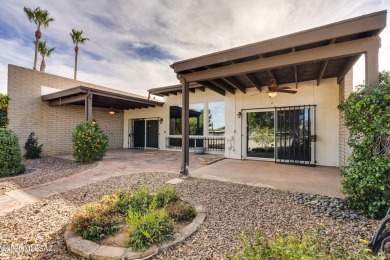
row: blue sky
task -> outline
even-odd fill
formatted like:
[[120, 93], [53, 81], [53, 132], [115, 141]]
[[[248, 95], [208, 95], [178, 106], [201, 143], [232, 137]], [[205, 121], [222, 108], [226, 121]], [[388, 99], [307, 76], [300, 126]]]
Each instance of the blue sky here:
[[[149, 88], [159, 87], [178, 83], [175, 75], [169, 65], [176, 61], [275, 37], [390, 8], [390, 0], [313, 0], [309, 1], [303, 0], [170, 0], [163, 1], [151, 0], [146, 1], [124, 0], [111, 1], [97, 0], [70, 0], [66, 1], [48, 0], [2, 0], [0, 11], [0, 92], [6, 93], [7, 79], [7, 65], [12, 64], [29, 68], [33, 66], [34, 47], [32, 43], [34, 39], [35, 26], [29, 22], [23, 11], [24, 6], [32, 8], [39, 6], [43, 9], [47, 9], [55, 21], [49, 28], [42, 28], [43, 40], [47, 41], [47, 46], [57, 48], [47, 62], [46, 72], [71, 78], [73, 74], [74, 50], [69, 34], [72, 28], [83, 29], [86, 37], [91, 39], [86, 45], [80, 46], [78, 79], [84, 81], [139, 94], [146, 95]], [[382, 33], [382, 47], [380, 51], [380, 70], [390, 70], [390, 35], [388, 27]], [[363, 80], [361, 63], [355, 76]]]

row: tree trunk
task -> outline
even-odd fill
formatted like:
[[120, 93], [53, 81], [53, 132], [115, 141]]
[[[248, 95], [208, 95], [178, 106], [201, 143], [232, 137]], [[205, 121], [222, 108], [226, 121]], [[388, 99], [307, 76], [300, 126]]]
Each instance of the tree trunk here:
[[45, 63], [45, 59], [42, 59], [40, 69], [41, 72], [45, 72], [46, 64]]
[[34, 64], [33, 69], [36, 70], [38, 57], [38, 51], [39, 41], [41, 37], [41, 33], [39, 29], [35, 32], [36, 41], [35, 42], [35, 47]]
[[79, 49], [77, 45], [74, 50], [75, 50], [75, 60], [74, 75], [74, 80], [78, 79], [77, 78], [77, 67], [78, 57], [78, 53]]

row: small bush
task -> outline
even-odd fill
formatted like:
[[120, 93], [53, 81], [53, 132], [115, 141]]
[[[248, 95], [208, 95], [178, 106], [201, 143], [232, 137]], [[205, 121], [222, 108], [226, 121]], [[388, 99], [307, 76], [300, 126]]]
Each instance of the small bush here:
[[341, 260], [345, 259], [354, 260], [366, 259], [364, 260], [379, 259], [386, 259], [385, 255], [381, 253], [377, 256], [373, 256], [370, 250], [364, 245], [368, 242], [363, 240], [362, 243], [357, 251], [352, 252], [344, 245], [332, 245], [332, 240], [324, 236], [324, 229], [322, 226], [318, 226], [315, 230], [306, 231], [303, 236], [292, 234], [286, 234], [278, 236], [273, 239], [268, 238], [266, 234], [260, 230], [257, 231], [255, 236], [252, 240], [247, 236], [241, 236], [241, 247], [235, 250], [233, 254], [228, 254], [227, 258], [231, 260], [246, 259], [256, 259], [269, 260], [278, 259], [282, 260], [299, 259], [316, 259], [320, 260], [325, 259], [336, 259]]
[[166, 186], [168, 187], [161, 188], [161, 189], [157, 191], [156, 197], [157, 203], [157, 207], [162, 207], [167, 205], [172, 202], [177, 200], [177, 196], [176, 193], [175, 188], [171, 186]]
[[129, 208], [128, 209], [135, 213], [142, 214], [146, 212], [151, 204], [153, 200], [153, 196], [151, 195], [149, 190], [146, 186], [142, 185], [138, 190], [134, 192], [134, 193], [130, 198], [129, 204]]
[[38, 144], [38, 140], [39, 139], [35, 138], [35, 134], [33, 131], [29, 136], [26, 142], [24, 147], [26, 151], [26, 158], [29, 159], [33, 159], [40, 158], [40, 155], [42, 151], [42, 148], [43, 144], [39, 145]]
[[17, 136], [10, 130], [5, 128], [0, 128], [0, 176], [5, 176], [19, 174], [24, 172], [25, 168], [22, 162], [21, 153]]
[[114, 206], [116, 201], [108, 197], [103, 198], [103, 202], [86, 204], [78, 209], [73, 216], [71, 221], [73, 230], [78, 234], [85, 239], [92, 240], [97, 240], [102, 238], [106, 236], [119, 230], [118, 218], [111, 214], [114, 210]]
[[129, 233], [127, 242], [128, 246], [130, 246], [136, 251], [143, 251], [149, 248], [152, 244], [157, 243], [161, 243], [166, 241], [172, 238], [174, 233], [174, 229], [173, 220], [168, 217], [165, 212], [165, 208], [163, 208], [158, 212], [155, 210], [157, 205], [156, 199], [150, 206], [145, 214], [140, 214], [129, 209], [128, 216], [126, 222], [129, 228]]
[[116, 193], [116, 195], [118, 198], [118, 211], [123, 215], [127, 214], [129, 207], [130, 207], [131, 195], [129, 192], [120, 191]]
[[75, 128], [72, 135], [73, 149], [73, 156], [77, 162], [90, 162], [102, 160], [104, 156], [107, 149], [108, 143], [108, 138], [106, 134], [102, 131], [97, 123], [93, 121], [92, 122], [88, 122], [79, 123]]
[[195, 208], [190, 204], [186, 203], [182, 201], [177, 201], [170, 204], [166, 207], [166, 212], [168, 216], [176, 221], [189, 220], [190, 220], [196, 217], [197, 213]]

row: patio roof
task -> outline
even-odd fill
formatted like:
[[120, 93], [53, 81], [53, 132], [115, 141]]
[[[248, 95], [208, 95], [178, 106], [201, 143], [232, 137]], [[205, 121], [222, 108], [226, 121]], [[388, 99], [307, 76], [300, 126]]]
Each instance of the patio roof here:
[[[169, 86], [156, 88], [150, 89], [148, 90], [149, 94], [160, 96], [166, 96], [173, 95], [177, 95], [177, 93], [181, 93], [182, 91], [182, 86], [180, 84]], [[193, 83], [189, 85], [189, 91], [193, 93], [197, 90], [204, 92], [205, 91], [205, 87], [201, 85], [194, 83]]]
[[[372, 51], [376, 53], [380, 46], [379, 34], [386, 26], [386, 10], [304, 31], [223, 51], [173, 63], [171, 66], [178, 75], [185, 79], [187, 83], [196, 83], [215, 91], [223, 96], [227, 92], [234, 94], [237, 89], [245, 94], [247, 88], [255, 87], [261, 91], [262, 86], [267, 86], [271, 78], [275, 78], [278, 84], [295, 83], [298, 88], [298, 82], [316, 80], [318, 86], [322, 79], [336, 77], [339, 84], [362, 54]], [[371, 67], [377, 67], [377, 61], [371, 59]]]
[[57, 106], [69, 104], [76, 105], [85, 106], [85, 100], [89, 94], [93, 96], [92, 107], [108, 108], [112, 108], [116, 110], [122, 110], [144, 108], [159, 106], [163, 106], [163, 103], [159, 101], [149, 100], [140, 96], [133, 95], [129, 94], [125, 94], [124, 92], [119, 93], [115, 90], [111, 91], [107, 91], [89, 87], [81, 86], [77, 87], [64, 90], [50, 94], [45, 95], [41, 97], [43, 101], [48, 101], [50, 106]]

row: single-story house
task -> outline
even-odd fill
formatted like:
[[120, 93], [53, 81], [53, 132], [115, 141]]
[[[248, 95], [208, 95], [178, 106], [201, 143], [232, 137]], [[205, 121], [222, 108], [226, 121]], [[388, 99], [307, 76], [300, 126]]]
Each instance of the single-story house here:
[[[380, 46], [380, 33], [386, 26], [387, 11], [381, 11], [296, 33], [186, 60], [175, 62], [171, 66], [180, 81], [178, 85], [150, 89], [148, 98], [83, 82], [12, 65], [8, 69], [8, 94], [11, 100], [9, 106], [9, 126], [18, 136], [22, 144], [31, 132], [35, 132], [46, 154], [71, 152], [70, 136], [76, 124], [82, 121], [95, 119], [109, 135], [109, 148], [160, 149], [179, 149], [183, 151], [182, 168], [184, 172], [189, 162], [188, 151], [194, 149], [224, 154], [226, 158], [260, 160], [269, 160], [281, 163], [304, 165], [343, 166], [350, 152], [347, 142], [348, 133], [344, 126], [343, 114], [338, 111], [337, 106], [352, 90], [352, 67], [361, 56], [365, 54], [366, 68], [366, 83], [378, 83], [378, 53]], [[153, 97], [163, 97], [162, 101]]]

